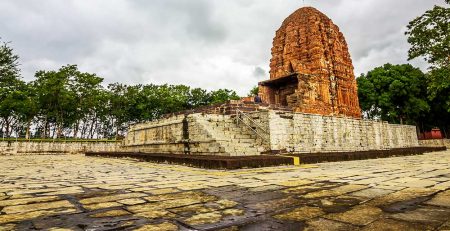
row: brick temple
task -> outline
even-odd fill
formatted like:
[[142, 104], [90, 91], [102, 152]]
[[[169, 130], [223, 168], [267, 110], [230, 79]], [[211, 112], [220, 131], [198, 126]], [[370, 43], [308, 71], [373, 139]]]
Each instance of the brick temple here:
[[272, 56], [270, 63], [270, 79], [259, 83], [260, 95], [264, 103], [292, 108], [296, 112], [326, 115], [342, 115], [357, 118], [361, 117], [355, 77], [353, 71], [354, 70], [345, 38], [336, 25], [324, 14], [312, 7], [305, 7], [297, 10], [284, 20], [281, 26], [276, 32], [271, 52]]

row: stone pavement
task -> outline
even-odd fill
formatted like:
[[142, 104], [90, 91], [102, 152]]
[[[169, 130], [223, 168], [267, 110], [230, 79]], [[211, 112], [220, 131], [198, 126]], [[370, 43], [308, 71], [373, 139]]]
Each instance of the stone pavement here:
[[0, 156], [0, 230], [293, 230], [412, 230], [450, 230], [450, 151], [414, 156], [297, 166], [287, 166], [227, 171], [196, 169], [182, 166], [149, 163], [126, 159], [114, 159], [68, 155]]

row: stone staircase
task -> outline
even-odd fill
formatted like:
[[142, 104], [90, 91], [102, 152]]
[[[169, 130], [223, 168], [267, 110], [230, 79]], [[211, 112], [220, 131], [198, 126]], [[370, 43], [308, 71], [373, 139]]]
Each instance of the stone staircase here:
[[264, 140], [243, 124], [237, 124], [232, 116], [228, 115], [216, 115], [208, 114], [204, 115], [200, 114], [193, 114], [196, 123], [200, 125], [206, 133], [207, 137], [217, 142], [223, 151], [231, 156], [243, 156], [259, 155], [265, 150], [264, 145]]

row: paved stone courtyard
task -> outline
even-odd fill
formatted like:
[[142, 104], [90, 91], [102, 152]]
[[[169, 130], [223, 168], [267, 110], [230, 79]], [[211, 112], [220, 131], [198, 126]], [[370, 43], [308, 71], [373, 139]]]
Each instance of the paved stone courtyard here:
[[414, 156], [296, 166], [287, 166], [229, 171], [207, 170], [174, 165], [156, 164], [126, 159], [110, 159], [77, 155], [13, 156], [0, 156], [0, 230], [359, 230], [443, 230], [450, 230], [450, 151]]

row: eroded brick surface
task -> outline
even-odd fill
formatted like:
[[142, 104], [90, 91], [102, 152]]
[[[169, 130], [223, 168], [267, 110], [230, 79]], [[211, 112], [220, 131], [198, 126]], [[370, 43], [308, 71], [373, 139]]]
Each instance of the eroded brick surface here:
[[79, 155], [61, 156], [0, 156], [0, 230], [109, 230], [113, 229], [130, 230], [338, 230], [370, 230], [391, 229], [395, 230], [448, 229], [450, 222], [450, 150], [417, 156], [399, 157], [382, 159], [316, 164], [318, 165], [288, 166], [227, 171], [197, 169], [180, 166], [139, 162], [134, 160], [87, 157]]
[[260, 83], [260, 93], [264, 102], [283, 105], [293, 108], [298, 112], [302, 112], [326, 115], [335, 114], [356, 117], [361, 116], [358, 100], [356, 83], [352, 63], [345, 38], [336, 25], [325, 15], [313, 7], [305, 7], [297, 10], [284, 20], [281, 26], [277, 31], [273, 41], [272, 56], [270, 63], [270, 79], [279, 81], [265, 81]]

